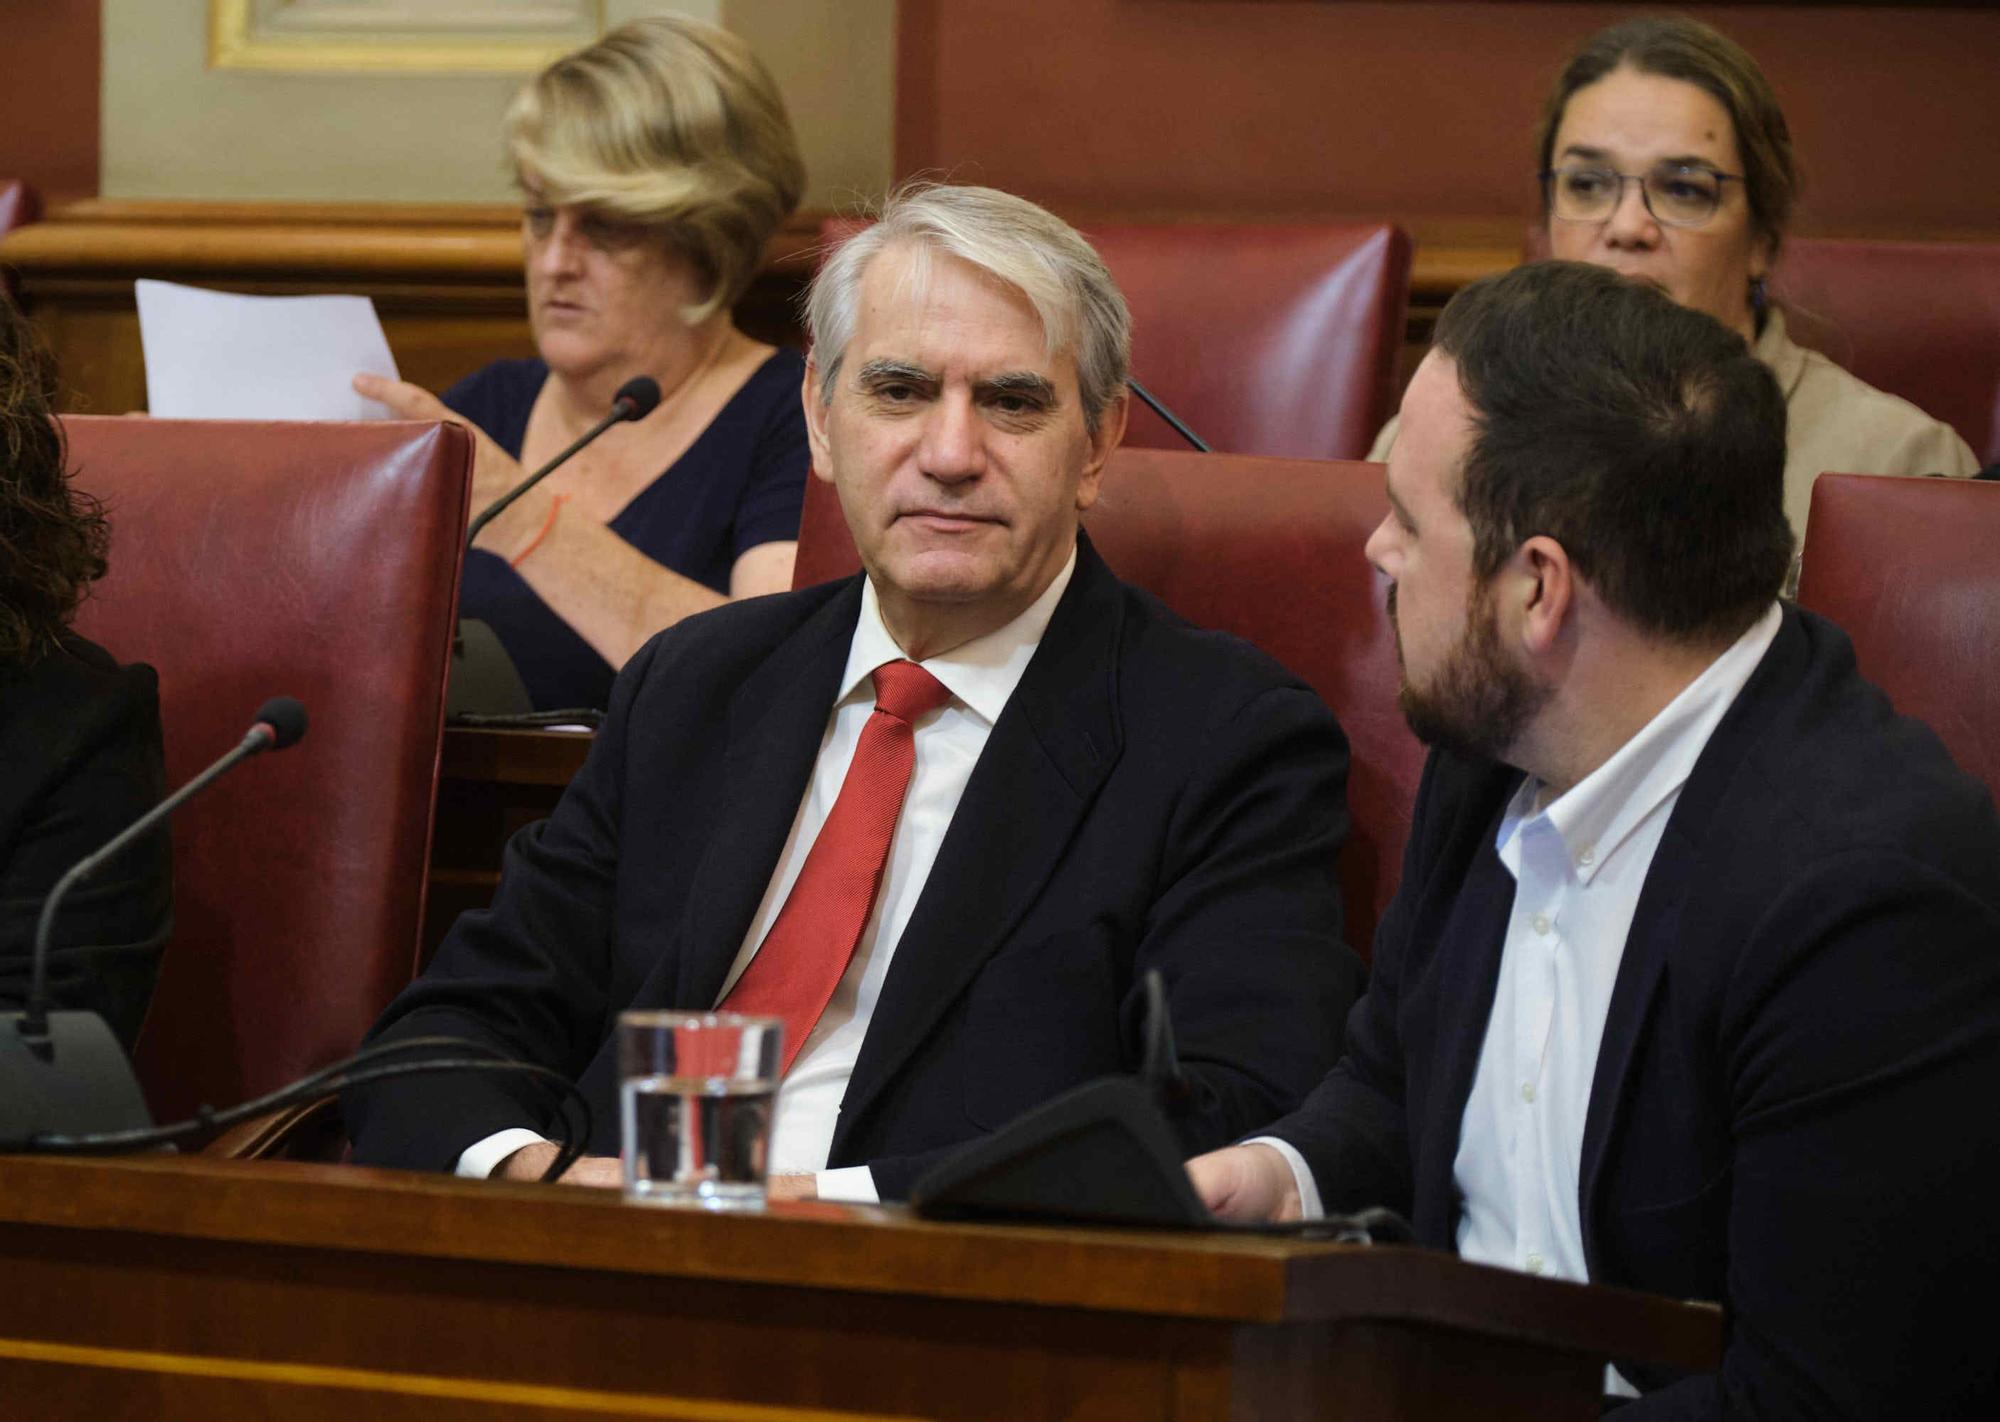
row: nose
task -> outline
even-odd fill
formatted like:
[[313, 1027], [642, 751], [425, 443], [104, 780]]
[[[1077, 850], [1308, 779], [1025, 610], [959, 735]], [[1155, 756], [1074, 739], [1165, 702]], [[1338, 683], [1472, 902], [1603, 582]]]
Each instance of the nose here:
[[1660, 238], [1660, 228], [1645, 201], [1643, 179], [1621, 175], [1618, 201], [1604, 225], [1604, 239], [1613, 246], [1646, 250], [1657, 244]]
[[977, 477], [984, 468], [985, 450], [979, 416], [967, 392], [949, 391], [933, 404], [927, 416], [918, 458], [924, 475], [941, 483], [952, 484]]
[[1371, 533], [1364, 546], [1364, 557], [1376, 570], [1393, 579], [1394, 575], [1384, 561], [1389, 557], [1395, 539], [1394, 514], [1386, 514]]
[[559, 208], [553, 217], [550, 229], [546, 235], [534, 239], [531, 259], [539, 274], [545, 277], [571, 274], [577, 269], [583, 242], [574, 214]]

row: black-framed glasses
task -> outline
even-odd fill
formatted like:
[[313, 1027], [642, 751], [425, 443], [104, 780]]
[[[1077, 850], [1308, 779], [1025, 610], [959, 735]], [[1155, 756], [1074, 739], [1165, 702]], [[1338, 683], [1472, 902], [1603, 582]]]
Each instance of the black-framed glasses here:
[[1744, 175], [1728, 174], [1697, 164], [1661, 163], [1642, 174], [1624, 174], [1603, 165], [1576, 163], [1545, 170], [1540, 175], [1549, 212], [1555, 218], [1566, 222], [1593, 223], [1607, 221], [1619, 206], [1626, 182], [1639, 182], [1645, 208], [1658, 222], [1675, 227], [1699, 227], [1711, 219], [1719, 208], [1727, 182], [1744, 182]]

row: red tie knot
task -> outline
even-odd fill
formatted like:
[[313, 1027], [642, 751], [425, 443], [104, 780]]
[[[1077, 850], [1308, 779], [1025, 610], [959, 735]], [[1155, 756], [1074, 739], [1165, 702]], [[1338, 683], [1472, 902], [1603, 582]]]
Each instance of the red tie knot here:
[[876, 709], [911, 725], [925, 714], [945, 704], [951, 697], [949, 690], [918, 664], [900, 659], [877, 668], [872, 675], [876, 696]]

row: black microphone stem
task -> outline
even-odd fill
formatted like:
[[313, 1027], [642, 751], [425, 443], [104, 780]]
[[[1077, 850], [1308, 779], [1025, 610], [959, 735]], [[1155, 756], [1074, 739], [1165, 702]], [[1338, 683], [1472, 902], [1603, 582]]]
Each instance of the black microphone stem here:
[[1197, 451], [1206, 453], [1213, 452], [1212, 448], [1169, 410], [1138, 381], [1128, 377], [1126, 384], [1139, 398]]
[[181, 804], [244, 759], [270, 747], [277, 738], [271, 728], [261, 723], [253, 727], [236, 748], [191, 780], [94, 853], [74, 865], [59, 880], [44, 901], [37, 924], [32, 954], [30, 983], [19, 1031], [30, 1038], [46, 1038], [48, 1030], [47, 958], [56, 912], [67, 892], [156, 825]]
[[481, 512], [470, 525], [467, 537], [467, 547], [471, 546], [483, 528], [548, 475], [613, 425], [630, 418], [630, 406], [621, 400], [615, 403], [609, 412], [575, 441], [543, 466]]

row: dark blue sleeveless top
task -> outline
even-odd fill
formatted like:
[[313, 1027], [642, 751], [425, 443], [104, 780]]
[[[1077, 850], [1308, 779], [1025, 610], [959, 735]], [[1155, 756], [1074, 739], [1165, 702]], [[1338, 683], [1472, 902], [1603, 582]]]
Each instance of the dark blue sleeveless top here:
[[[735, 560], [751, 546], [797, 539], [809, 454], [800, 394], [804, 363], [796, 350], [779, 349], [758, 368], [677, 461], [631, 500], [608, 525], [615, 534], [662, 565], [725, 594]], [[489, 623], [514, 662], [536, 709], [607, 706], [615, 671], [498, 556], [477, 548], [467, 552], [459, 615]], [[442, 398], [451, 409], [469, 419], [511, 455], [518, 459], [531, 409], [549, 373], [542, 360], [496, 361], [451, 387]]]

